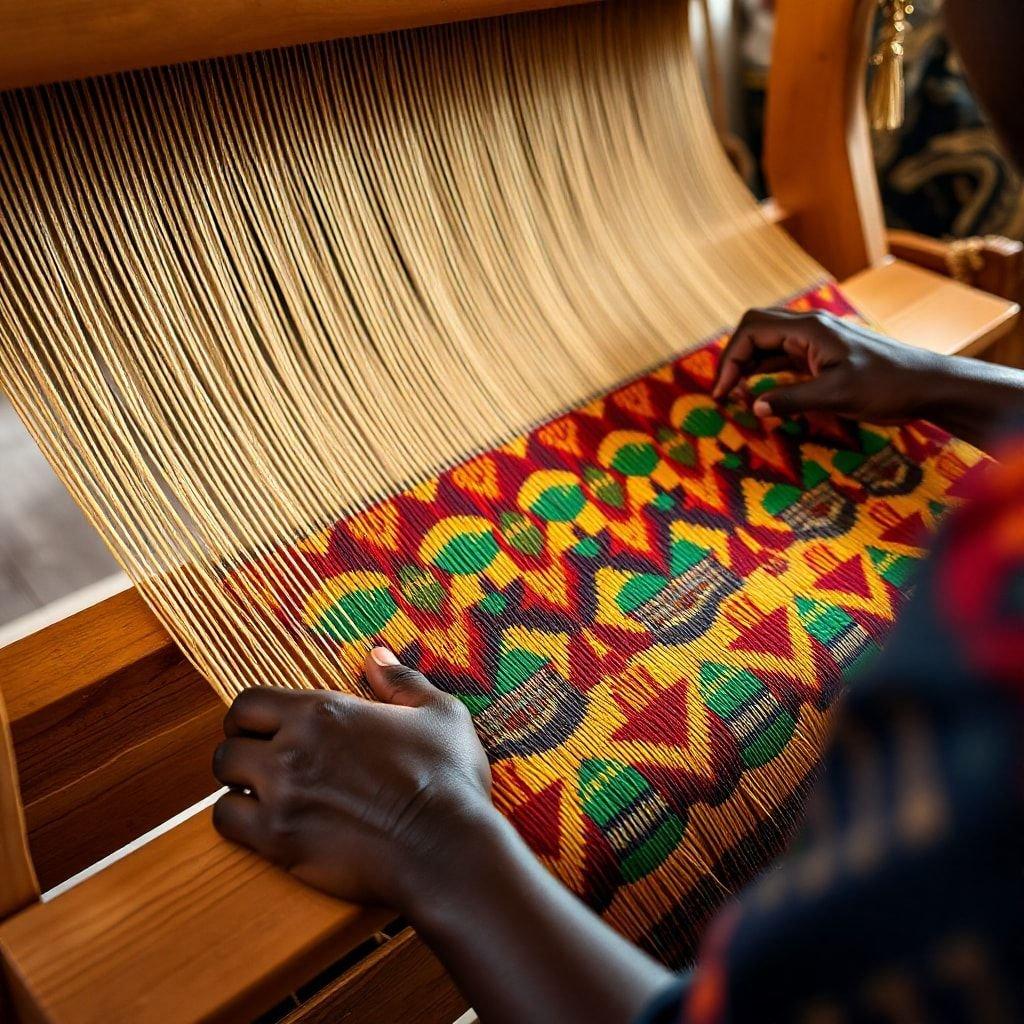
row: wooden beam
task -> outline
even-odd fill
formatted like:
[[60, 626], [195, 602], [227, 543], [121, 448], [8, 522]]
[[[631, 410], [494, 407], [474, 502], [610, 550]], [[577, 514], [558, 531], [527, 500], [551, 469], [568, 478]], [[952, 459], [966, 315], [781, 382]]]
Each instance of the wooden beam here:
[[775, 201], [789, 214], [788, 227], [800, 245], [840, 281], [882, 261], [887, 253], [885, 227], [866, 113], [865, 88], [870, 23], [877, 6], [874, 0], [777, 0], [775, 40], [769, 81], [765, 149], [765, 173]]
[[389, 911], [347, 905], [307, 887], [265, 861], [221, 839], [214, 830], [208, 809], [47, 903], [38, 903], [0, 924], [0, 953], [10, 980], [17, 1010], [25, 1019], [50, 1024], [108, 1024], [115, 1020], [135, 1024], [223, 1024], [250, 1020], [378, 931], [394, 916]]
[[11, 0], [0, 5], [0, 90], [299, 44], [580, 3], [589, 0], [214, 0], [33, 0], [29, 4]]
[[135, 591], [119, 594], [0, 651], [0, 676], [8, 702], [13, 740], [20, 772], [30, 846], [43, 888], [52, 887], [188, 807], [216, 788], [209, 763], [219, 736], [224, 707], [205, 680], [190, 665]]

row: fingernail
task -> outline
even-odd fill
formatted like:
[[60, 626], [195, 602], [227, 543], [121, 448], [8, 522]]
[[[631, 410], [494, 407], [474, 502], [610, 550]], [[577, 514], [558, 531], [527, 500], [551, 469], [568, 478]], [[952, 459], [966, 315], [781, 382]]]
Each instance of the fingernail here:
[[756, 416], [761, 417], [767, 417], [772, 415], [771, 407], [768, 401], [762, 398], [758, 398], [753, 405], [753, 411]]
[[380, 667], [391, 667], [399, 664], [398, 659], [390, 649], [382, 646], [374, 647], [369, 653], [373, 661]]

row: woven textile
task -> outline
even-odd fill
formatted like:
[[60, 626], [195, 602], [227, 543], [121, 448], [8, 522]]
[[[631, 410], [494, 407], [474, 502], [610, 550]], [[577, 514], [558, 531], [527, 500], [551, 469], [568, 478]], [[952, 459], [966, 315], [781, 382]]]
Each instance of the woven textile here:
[[[493, 763], [495, 801], [551, 870], [619, 929], [673, 965], [685, 962], [707, 916], [781, 848], [798, 819], [801, 800], [825, 738], [829, 710], [847, 680], [875, 654], [907, 593], [927, 536], [983, 457], [925, 423], [881, 430], [821, 416], [782, 424], [768, 433], [744, 408], [717, 406], [708, 396], [722, 339], [609, 394], [294, 544], [282, 562], [300, 563], [317, 586], [295, 584], [257, 561], [233, 569], [227, 580], [248, 601], [256, 592], [286, 629], [309, 631], [351, 672], [373, 642], [384, 643], [468, 705]], [[853, 314], [836, 288], [826, 286], [792, 304]]]

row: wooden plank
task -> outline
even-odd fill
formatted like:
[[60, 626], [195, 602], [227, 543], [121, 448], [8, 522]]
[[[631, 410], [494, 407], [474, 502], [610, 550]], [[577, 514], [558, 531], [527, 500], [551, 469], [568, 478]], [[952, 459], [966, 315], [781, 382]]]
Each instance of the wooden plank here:
[[27, 844], [25, 823], [20, 796], [18, 773], [2, 690], [0, 690], [0, 919], [20, 910], [38, 898], [39, 890]]
[[863, 272], [843, 283], [843, 291], [858, 309], [890, 335], [906, 343], [948, 355], [976, 355], [1013, 330], [1021, 311], [1016, 303], [990, 295], [918, 267], [893, 259], [883, 265]]
[[774, 198], [790, 216], [787, 226], [800, 245], [840, 280], [880, 262], [887, 252], [885, 227], [866, 114], [865, 89], [870, 21], [878, 8], [874, 0], [777, 0], [775, 37], [768, 91], [765, 144], [765, 173]]
[[31, 4], [11, 1], [0, 4], [0, 90], [311, 42], [580, 3], [588, 0], [216, 0], [32, 0]]
[[285, 1017], [279, 1024], [451, 1024], [468, 1009], [468, 1004], [443, 967], [412, 929], [406, 929]]
[[225, 709], [208, 684], [191, 666], [135, 592], [126, 591], [0, 651], [0, 682], [7, 696], [29, 830], [29, 841], [43, 887], [49, 888], [193, 804], [215, 788], [209, 767]]
[[105, 1024], [125, 1020], [136, 1024], [221, 1024], [248, 1021], [372, 935], [393, 916], [389, 911], [347, 905], [307, 887], [265, 861], [221, 839], [213, 829], [210, 811], [203, 812], [49, 902], [36, 904], [0, 924], [0, 952], [11, 981], [18, 1012], [49, 1024]]

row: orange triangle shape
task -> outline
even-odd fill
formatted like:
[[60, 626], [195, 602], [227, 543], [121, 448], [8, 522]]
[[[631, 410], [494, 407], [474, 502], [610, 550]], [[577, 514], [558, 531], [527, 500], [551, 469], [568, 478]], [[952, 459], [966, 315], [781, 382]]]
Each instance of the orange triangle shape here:
[[707, 348], [703, 348], [696, 351], [685, 358], [682, 367], [688, 375], [695, 379], [702, 387], [710, 388], [714, 381], [717, 370], [718, 358], [717, 353]]
[[514, 456], [520, 458], [526, 458], [528, 451], [528, 438], [525, 436], [520, 436], [508, 442], [499, 449], [502, 453]]
[[569, 417], [563, 417], [539, 429], [536, 434], [537, 439], [546, 446], [579, 457], [583, 454], [579, 445], [577, 424]]
[[398, 547], [398, 535], [399, 513], [393, 502], [386, 502], [350, 518], [345, 524], [354, 539], [395, 552]]
[[452, 483], [461, 489], [478, 495], [491, 500], [497, 499], [500, 495], [497, 470], [493, 461], [489, 456], [483, 456], [455, 468], [451, 471], [450, 478]]
[[637, 415], [648, 418], [653, 417], [655, 413], [647, 386], [642, 380], [637, 382], [623, 389], [612, 396], [616, 405]]

